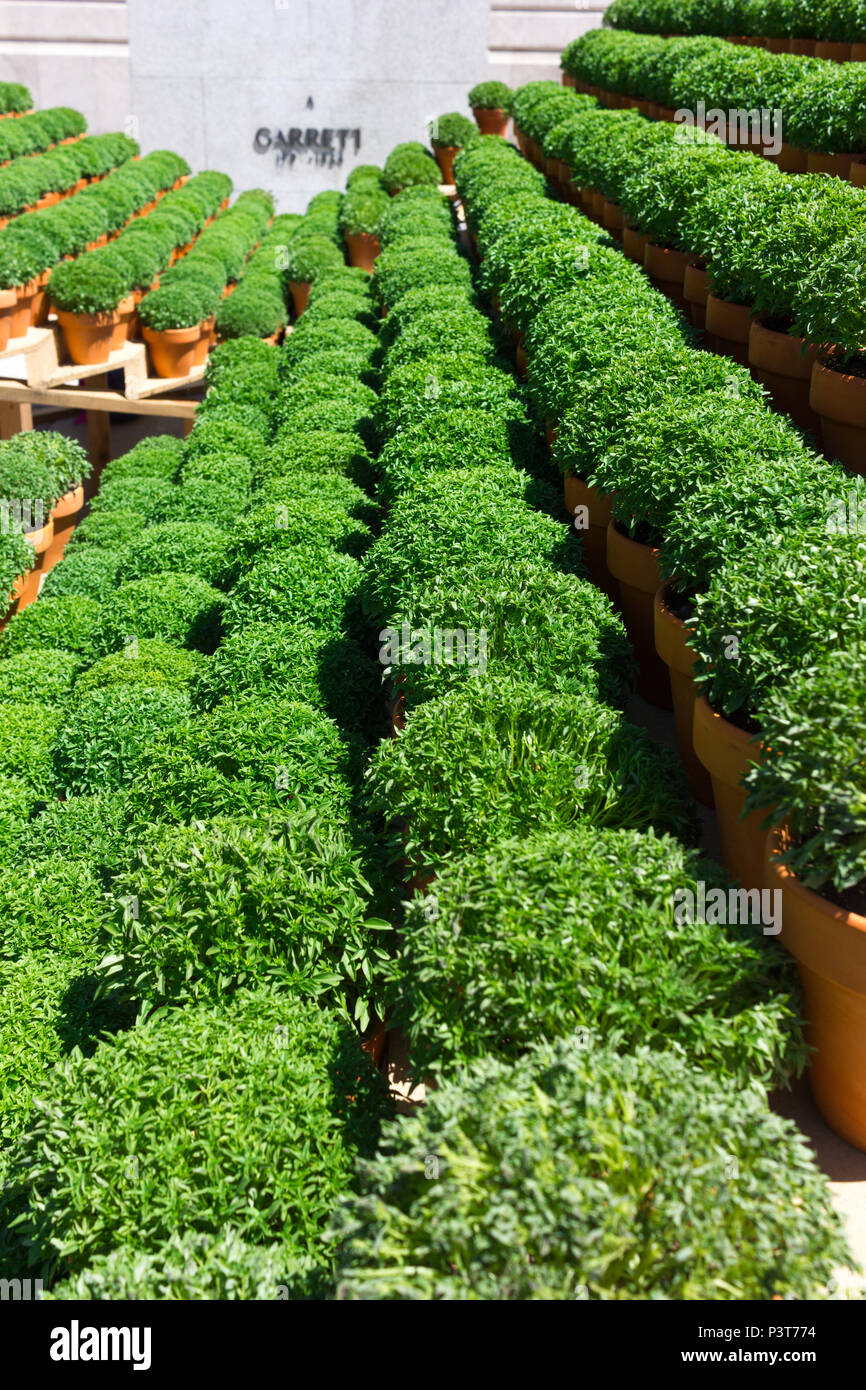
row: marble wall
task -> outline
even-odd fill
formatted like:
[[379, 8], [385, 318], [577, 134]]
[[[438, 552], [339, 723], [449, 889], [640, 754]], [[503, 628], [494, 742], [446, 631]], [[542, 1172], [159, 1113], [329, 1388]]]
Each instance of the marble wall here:
[[262, 186], [275, 193], [281, 211], [302, 210], [315, 191], [341, 185], [354, 163], [381, 162], [398, 139], [422, 138], [425, 121], [449, 109], [465, 109], [468, 87], [488, 74], [489, 0], [183, 0], [128, 0], [132, 82], [131, 106], [144, 149], [168, 146], [182, 152], [195, 168], [214, 167], [229, 172], [238, 187]]
[[0, 77], [27, 83], [37, 106], [68, 104], [83, 110], [93, 132], [122, 129], [139, 139], [145, 150], [166, 146], [180, 150], [195, 168], [214, 167], [230, 172], [238, 187], [265, 186], [274, 192], [282, 210], [301, 210], [315, 191], [340, 185], [354, 162], [380, 162], [399, 139], [422, 138], [425, 121], [449, 109], [466, 110], [466, 91], [479, 80], [495, 76], [514, 86], [537, 77], [559, 78], [559, 51], [570, 38], [600, 23], [607, 0], [0, 0]]
[[93, 133], [131, 128], [130, 64], [126, 0], [0, 0], [0, 79], [21, 82], [30, 89], [36, 107], [69, 105], [83, 112]]

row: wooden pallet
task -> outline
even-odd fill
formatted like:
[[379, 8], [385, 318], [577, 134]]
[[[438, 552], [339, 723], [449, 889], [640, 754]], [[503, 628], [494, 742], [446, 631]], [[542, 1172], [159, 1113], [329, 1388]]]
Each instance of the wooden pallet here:
[[[86, 411], [90, 454], [95, 467], [110, 458], [109, 412], [183, 419], [191, 429], [198, 401], [180, 394], [200, 385], [206, 366], [197, 366], [184, 378], [162, 378], [149, 375], [147, 351], [142, 342], [130, 342], [110, 355], [106, 362], [88, 366], [76, 365], [69, 360], [62, 332], [53, 317], [45, 327], [31, 328], [25, 336], [11, 340], [0, 356], [0, 439], [33, 429], [32, 409], [35, 405]], [[123, 370], [123, 390], [108, 390], [108, 372]]]
[[31, 328], [24, 337], [11, 340], [0, 356], [0, 364], [7, 364], [7, 368], [16, 362], [16, 370], [7, 372], [9, 378], [19, 380], [37, 392], [44, 393], [66, 386], [72, 386], [120, 368], [124, 373], [124, 398], [137, 401], [198, 384], [204, 375], [204, 366], [195, 367], [190, 374], [181, 378], [166, 378], [149, 376], [147, 350], [143, 342], [127, 342], [123, 348], [111, 353], [105, 363], [83, 366], [71, 362], [66, 351], [63, 335], [56, 321], [50, 320], [45, 327]]

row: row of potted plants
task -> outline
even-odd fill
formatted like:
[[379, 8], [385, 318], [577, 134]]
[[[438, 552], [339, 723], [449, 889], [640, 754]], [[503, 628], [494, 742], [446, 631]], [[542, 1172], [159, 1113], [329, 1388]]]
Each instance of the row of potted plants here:
[[[359, 165], [349, 174], [339, 210], [338, 225], [345, 239], [350, 261], [371, 273], [380, 250], [382, 224], [389, 225], [390, 198], [409, 187], [432, 187], [437, 183], [427, 150], [416, 142], [408, 142], [394, 148], [384, 170], [375, 165]], [[497, 80], [473, 86], [468, 96], [476, 124], [459, 112], [446, 113], [427, 124], [427, 132], [443, 184], [453, 184], [453, 161], [456, 154], [479, 129], [484, 133], [505, 134], [510, 118], [512, 90]]]
[[[821, 60], [734, 46], [725, 41], [709, 38], [668, 39], [598, 28], [571, 42], [561, 54], [564, 80], [612, 105], [636, 105], [644, 114], [671, 121], [679, 111], [694, 121], [701, 110], [716, 120], [720, 113], [731, 136], [763, 150], [790, 172], [826, 172], [847, 177], [866, 151], [866, 125], [863, 118], [866, 70], [857, 64], [831, 64]], [[752, 113], [757, 113], [757, 125], [752, 124]]]
[[371, 273], [380, 248], [378, 233], [381, 219], [390, 204], [390, 198], [384, 182], [383, 170], [374, 165], [359, 165], [347, 176], [345, 193], [341, 197], [338, 215], [338, 225], [344, 239], [351, 264]]
[[[616, 581], [627, 626], [640, 656], [643, 693], [659, 699], [661, 669], [652, 663], [653, 647], [669, 669], [682, 756], [697, 795], [707, 798], [709, 773], [726, 866], [747, 888], [780, 888], [783, 906], [781, 938], [798, 960], [816, 1059], [810, 1075], [818, 1103], [833, 1127], [855, 1145], [866, 1146], [866, 1115], [859, 1081], [864, 999], [859, 964], [864, 935], [862, 842], [851, 822], [858, 804], [854, 766], [840, 763], [859, 724], [854, 701], [839, 711], [824, 776], [815, 775], [822, 719], [814, 694], [859, 645], [859, 578], [864, 558], [857, 503], [861, 482], [815, 456], [788, 422], [768, 410], [760, 389], [744, 370], [696, 350], [681, 314], [574, 209], [549, 202], [535, 172], [505, 144], [485, 141], [458, 160], [458, 184], [483, 257], [482, 274], [510, 328], [523, 336], [531, 395], [544, 418], [566, 485], [567, 504], [588, 539], [586, 559], [602, 582]], [[520, 226], [501, 231], [487, 189], [494, 179], [502, 198], [520, 204]], [[483, 190], [478, 216], [473, 213], [475, 189]], [[805, 745], [800, 763], [792, 752], [800, 738]]]
[[345, 266], [345, 243], [340, 228], [340, 210], [342, 195], [333, 189], [314, 195], [303, 216], [296, 215], [289, 232], [284, 259], [284, 276], [296, 317], [305, 311], [313, 283], [318, 279], [341, 271]]
[[[38, 980], [14, 952], [15, 977], [48, 1027], [71, 983], [95, 971], [107, 990], [102, 1005], [81, 1020], [82, 1068], [53, 1067], [60, 1050], [41, 1038], [20, 1047], [17, 1108], [2, 1094], [7, 1181], [3, 1196], [23, 1217], [3, 1238], [4, 1268], [39, 1267], [57, 1297], [171, 1296], [174, 1252], [185, 1249], [195, 1265], [176, 1288], [182, 1297], [320, 1296], [331, 1289], [334, 1242], [327, 1226], [358, 1154], [370, 1157], [386, 1107], [384, 1082], [364, 1058], [349, 1013], [364, 1027], [381, 972], [385, 923], [372, 923], [371, 855], [352, 805], [366, 724], [375, 714], [358, 695], [378, 688], [377, 671], [350, 636], [346, 617], [373, 508], [341, 467], [335, 441], [360, 437], [305, 423], [324, 403], [317, 382], [333, 383], [348, 298], [370, 318], [366, 275], [343, 268], [316, 283], [309, 327], [290, 358], [258, 339], [240, 338], [216, 349], [206, 367], [207, 394], [187, 443], [154, 438], [107, 466], [95, 505], [39, 602], [9, 626], [0, 643], [0, 700], [31, 663], [70, 653], [74, 674], [56, 704], [47, 757], [30, 775], [66, 793], [3, 845], [0, 895], [19, 884], [17, 911], [3, 917], [11, 940], [29, 900], [21, 879], [37, 873], [55, 925], [48, 939], [31, 934], [29, 953], [43, 967]], [[81, 1122], [71, 1143], [59, 1138], [52, 1202], [41, 1206], [41, 1180], [28, 1153], [44, 1116], [61, 1127], [74, 1105]], [[195, 1089], [182, 1084], [173, 1104], [152, 1102], [177, 1071], [178, 1051], [208, 1068], [207, 1105], [197, 1117]], [[123, 1182], [103, 1184], [115, 1160], [146, 1142], [149, 1162]], [[258, 1191], [237, 1201], [238, 1164]], [[369, 365], [342, 372], [346, 396]], [[93, 1135], [104, 1152], [97, 1170], [87, 1157]], [[81, 1199], [92, 1214], [84, 1224], [73, 1213]], [[289, 1153], [291, 1176], [272, 1178]]]
[[157, 375], [168, 377], [186, 376], [194, 365], [201, 365], [216, 340], [216, 314], [222, 300], [242, 276], [247, 259], [272, 220], [274, 208], [272, 196], [260, 190], [250, 190], [242, 193], [230, 209], [226, 209], [227, 195], [219, 213], [190, 246], [181, 252], [178, 263], [161, 275], [159, 286], [145, 294], [138, 307], [144, 337]]
[[83, 136], [64, 146], [40, 155], [24, 156], [13, 161], [0, 172], [0, 230], [13, 217], [27, 210], [48, 206], [86, 187], [89, 182], [102, 177], [139, 152], [137, 144], [121, 132], [99, 136]]
[[45, 323], [48, 313], [47, 283], [52, 272], [61, 263], [106, 243], [136, 217], [153, 207], [165, 194], [188, 176], [188, 167], [181, 157], [162, 150], [141, 158], [130, 159], [106, 177], [57, 204], [16, 218], [0, 232], [0, 336], [4, 348], [10, 339], [22, 337], [30, 327]]
[[63, 435], [47, 431], [16, 436], [0, 444], [0, 611], [0, 618], [24, 607], [35, 599], [46, 565], [54, 563], [63, 550], [84, 503], [84, 484], [91, 474], [91, 463], [81, 447]]
[[866, 59], [866, 17], [858, 0], [778, 0], [736, 0], [721, 6], [713, 0], [614, 0], [605, 13], [604, 23], [613, 28], [645, 33], [686, 36], [710, 35], [749, 45], [765, 46], [772, 52], [787, 52], [837, 61]]
[[55, 146], [74, 141], [86, 132], [87, 124], [83, 115], [75, 109], [67, 107], [55, 107], [19, 115], [17, 120], [9, 120], [6, 125], [0, 128], [0, 167], [7, 166], [16, 158], [34, 155], [48, 150]]
[[216, 312], [215, 331], [218, 342], [249, 335], [277, 344], [288, 321], [287, 293], [284, 281], [283, 264], [287, 242], [296, 224], [295, 217], [288, 213], [273, 218], [267, 231], [245, 263], [240, 277], [229, 294], [223, 298]]
[[818, 176], [790, 176], [747, 153], [735, 153], [702, 131], [680, 140], [670, 127], [655, 125], [636, 113], [579, 110], [546, 139], [542, 165], [559, 189], [622, 242], [625, 253], [643, 265], [654, 282], [706, 333], [709, 345], [751, 368], [779, 406], [805, 431], [823, 439], [825, 452], [858, 472], [866, 469], [866, 396], [860, 374], [866, 288], [856, 283], [856, 259], [851, 252], [863, 222], [862, 195], [844, 182]]
[[[30, 1046], [24, 1073], [57, 1118], [68, 1112], [72, 1090], [98, 1126], [103, 1086], [113, 1087], [115, 1116], [121, 1093], [145, 1097], [158, 1062], [150, 1050], [158, 1026], [175, 1070], [210, 1056], [209, 1100], [187, 1158], [177, 1149], [178, 1117], [164, 1110], [149, 1142], [149, 1176], [134, 1177], [143, 1218], [131, 1226], [114, 1200], [100, 1205], [96, 1171], [62, 1143], [57, 1170], [84, 1173], [78, 1189], [101, 1216], [59, 1269], [51, 1251], [65, 1223], [65, 1197], [51, 1206], [41, 1233], [24, 1236], [59, 1297], [167, 1296], [172, 1250], [197, 1250], [195, 1279], [181, 1284], [184, 1297], [272, 1297], [276, 1281], [298, 1297], [331, 1291], [334, 1245], [327, 1219], [348, 1184], [354, 1154], [370, 1155], [386, 1108], [384, 1083], [364, 1061], [347, 1013], [364, 1029], [381, 984], [386, 923], [368, 924], [375, 857], [352, 807], [363, 738], [379, 723], [377, 666], [354, 642], [349, 608], [375, 510], [349, 474], [371, 463], [356, 427], [366, 412], [375, 335], [360, 322], [375, 322], [367, 274], [340, 265], [318, 279], [284, 356], [248, 337], [217, 348], [206, 366], [207, 395], [186, 445], [153, 439], [107, 467], [97, 500], [25, 631], [14, 623], [0, 645], [0, 681], [29, 643], [43, 651], [73, 598], [88, 626], [74, 691], [50, 753], [68, 827], [96, 803], [122, 802], [120, 852], [107, 852], [107, 835], [90, 835], [82, 859], [111, 862], [111, 902], [136, 896], [135, 915], [118, 910], [91, 933], [114, 949], [114, 1008], [134, 991], [144, 1015], [161, 1005], [161, 1020], [128, 1031], [131, 1015], [115, 1016], [87, 1075], [43, 1074], [47, 1049]], [[289, 1086], [300, 1108], [277, 1126], [259, 1104], [249, 1111], [250, 1088], [271, 1087], [276, 1076], [251, 1058], [240, 1065], [208, 1039], [214, 1029], [234, 1039], [236, 1026], [281, 1060], [279, 1087]], [[285, 1151], [295, 1154], [292, 1182], [239, 1218], [234, 1195], [215, 1199], [212, 1176], [231, 1194], [238, 1160], [260, 1185]], [[23, 1135], [8, 1158], [14, 1192], [35, 1217], [33, 1170], [25, 1152], [36, 1130], [25, 1100], [14, 1119]], [[203, 1143], [211, 1152], [194, 1247], [186, 1222], [204, 1182], [191, 1174]], [[125, 1105], [124, 1133], [109, 1131], [127, 1150], [146, 1119]], [[176, 1183], [186, 1188], [185, 1211], [160, 1214], [162, 1197]], [[15, 1235], [3, 1252], [14, 1269], [25, 1254]], [[230, 1214], [235, 1235], [218, 1245]], [[122, 1225], [128, 1257], [114, 1249]]]
[[138, 316], [142, 303], [156, 281], [162, 283], [180, 253], [193, 246], [227, 201], [232, 185], [227, 176], [207, 171], [183, 182], [182, 186], [131, 217], [126, 227], [106, 244], [56, 266], [49, 280], [46, 293], [56, 310], [71, 360], [83, 364], [107, 362], [111, 353], [123, 347], [128, 337], [138, 337]]
[[[735, 1096], [758, 1079], [739, 1070], [744, 1057], [802, 1057], [789, 971], [772, 945], [743, 933], [736, 942], [704, 924], [675, 937], [662, 902], [697, 862], [673, 837], [694, 834], [691, 811], [668, 756], [618, 713], [630, 687], [630, 659], [620, 619], [583, 576], [576, 538], [561, 524], [522, 392], [504, 366], [503, 338], [478, 307], [472, 275], [433, 190], [397, 195], [406, 217], [373, 271], [373, 292], [386, 314], [380, 327], [381, 389], [376, 410], [383, 526], [365, 561], [361, 593], [396, 695], [393, 738], [385, 739], [370, 764], [367, 802], [391, 829], [392, 856], [411, 887], [393, 973], [394, 1018], [408, 1031], [412, 1076], [436, 1081], [419, 1114], [391, 1130], [339, 1212], [341, 1297], [549, 1297], [678, 1296], [714, 1297], [726, 1278], [742, 1297], [781, 1294], [797, 1276], [783, 1253], [772, 1271], [758, 1258], [734, 1270], [730, 1260], [688, 1262], [688, 1276], [674, 1272], [673, 1220], [649, 1260], [629, 1216], [611, 1216], [609, 1240], [634, 1250], [631, 1275], [593, 1259], [608, 1192], [629, 1189], [630, 1147], [619, 1112], [610, 1111], [608, 1159], [586, 1158], [572, 1126], [587, 1094], [570, 1061], [586, 1045], [603, 1106], [624, 1083], [642, 1134], [660, 1122], [655, 1101], [636, 1101], [632, 1074], [670, 1075], [688, 1134], [695, 1136], [697, 1094], [715, 1097], [715, 1141], [738, 1146]], [[417, 1143], [445, 1134], [449, 1195], [471, 1219], [457, 1223], [411, 1176]], [[812, 1292], [830, 1275], [829, 1251], [844, 1260], [815, 1170], [807, 1181]], [[734, 1230], [739, 1219], [710, 1183], [707, 1209], [693, 1192], [694, 1249]], [[504, 235], [527, 230], [527, 202], [516, 185], [493, 191], [489, 180], [479, 200]], [[766, 1007], [776, 1011], [768, 1050], [746, 1042], [730, 1070], [721, 1040], [733, 1019], [749, 1033]], [[751, 1219], [779, 1252], [787, 1240], [772, 1216], [772, 1184], [763, 1181]], [[491, 1175], [476, 1196], [448, 1154], [451, 1139]], [[692, 947], [725, 979], [713, 1004], [685, 961]], [[561, 1203], [561, 1174], [569, 1181], [598, 1181], [598, 1201], [576, 1210]], [[705, 1049], [671, 1021], [690, 1013], [711, 1025], [721, 1050]], [[500, 1142], [487, 1122], [509, 1106], [521, 1126]], [[669, 1136], [658, 1152], [658, 1172], [679, 1170], [678, 1142]], [[564, 1105], [571, 1119], [554, 1136], [540, 1116]], [[460, 172], [473, 158], [470, 145], [454, 162], [459, 186], [470, 207], [474, 199]], [[509, 1242], [486, 1241], [507, 1206]], [[633, 1031], [623, 941], [634, 964]], [[573, 1078], [556, 1097], [545, 1067]], [[656, 1015], [647, 998], [677, 978]], [[763, 1127], [770, 1117], [762, 1099], [749, 1118]], [[421, 1226], [434, 1235], [421, 1256]], [[512, 1137], [523, 1158], [510, 1163]]]
[[0, 117], [19, 116], [32, 110], [33, 104], [31, 93], [22, 83], [0, 81]]

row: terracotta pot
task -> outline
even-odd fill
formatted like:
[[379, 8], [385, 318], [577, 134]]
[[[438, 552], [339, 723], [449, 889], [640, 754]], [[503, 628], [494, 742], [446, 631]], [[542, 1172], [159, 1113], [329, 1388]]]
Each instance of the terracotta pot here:
[[308, 301], [310, 289], [310, 282], [297, 282], [289, 280], [289, 284], [296, 316], [300, 317], [304, 311]]
[[689, 259], [687, 253], [659, 246], [647, 240], [644, 247], [644, 268], [655, 286], [686, 314], [690, 314], [690, 306], [683, 293], [684, 278]]
[[824, 173], [836, 176], [842, 179], [848, 179], [852, 162], [857, 157], [854, 152], [835, 154], [828, 154], [809, 150], [807, 154], [807, 173]]
[[36, 290], [31, 305], [31, 327], [37, 327], [44, 326], [48, 320], [50, 306], [47, 293], [47, 286], [51, 273], [50, 269], [45, 271], [36, 278]]
[[507, 132], [509, 117], [509, 113], [500, 108], [488, 108], [472, 107], [473, 116], [481, 134], [505, 136]]
[[753, 741], [752, 736], [713, 710], [704, 696], [698, 695], [694, 706], [693, 747], [697, 758], [710, 775], [717, 818], [723, 863], [729, 874], [745, 888], [761, 888], [763, 884], [764, 854], [767, 832], [761, 827], [767, 812], [761, 811], [742, 816], [746, 794], [740, 779], [754, 762], [760, 761], [760, 744]]
[[619, 205], [605, 198], [604, 200], [602, 221], [605, 228], [618, 240], [622, 241], [623, 229], [623, 214]]
[[57, 310], [57, 318], [63, 333], [70, 360], [79, 365], [89, 365], [107, 362], [112, 351], [119, 318], [118, 309], [111, 313], [101, 314], [75, 314], [61, 310]]
[[642, 696], [652, 704], [668, 709], [673, 708], [667, 668], [657, 654], [654, 637], [654, 596], [662, 581], [658, 558], [658, 550], [633, 540], [621, 532], [612, 517], [607, 528], [606, 562], [611, 575], [618, 581], [623, 617], [629, 638], [635, 650], [639, 668], [638, 688]]
[[776, 54], [790, 52], [789, 48], [790, 38], [764, 38], [764, 47], [769, 51]]
[[55, 532], [72, 524], [84, 505], [84, 487], [82, 483], [67, 492], [56, 502], [51, 514]]
[[604, 194], [594, 191], [592, 195], [592, 218], [599, 224], [603, 223], [605, 200]]
[[454, 175], [453, 162], [461, 147], [457, 146], [446, 146], [433, 143], [433, 151], [439, 165], [442, 176], [442, 183], [449, 185], [454, 185]]
[[820, 438], [820, 421], [809, 405], [809, 384], [818, 348], [804, 339], [770, 329], [757, 318], [752, 319], [749, 344], [749, 363], [757, 380], [767, 387], [776, 408], [789, 416], [800, 429]]
[[764, 887], [781, 892], [781, 941], [796, 959], [802, 989], [807, 1043], [816, 1050], [810, 1060], [808, 1076], [815, 1104], [831, 1128], [848, 1142], [866, 1151], [866, 917], [849, 913], [804, 886], [778, 858], [787, 844], [784, 832], [777, 828], [767, 838]]
[[112, 351], [119, 351], [125, 346], [133, 320], [136, 315], [136, 304], [135, 295], [131, 293], [120, 301], [117, 307], [118, 321], [116, 325], [113, 340]]
[[837, 459], [847, 467], [858, 473], [866, 473], [866, 379], [836, 370], [818, 359], [813, 364], [808, 404], [820, 418], [824, 450], [828, 457]]
[[859, 42], [851, 44], [851, 48], [850, 61], [866, 61], [866, 43]]
[[625, 255], [642, 266], [644, 261], [644, 249], [647, 239], [645, 235], [636, 231], [625, 219], [623, 225], [623, 237], [622, 242]]
[[11, 335], [13, 321], [18, 301], [17, 290], [13, 289], [0, 290], [0, 352], [5, 350]]
[[575, 533], [580, 541], [586, 566], [593, 583], [608, 594], [618, 607], [620, 602], [619, 583], [610, 573], [607, 564], [607, 531], [611, 518], [612, 499], [576, 475], [564, 475], [564, 505], [567, 512], [574, 520]]
[[788, 43], [788, 51], [792, 54], [800, 56], [815, 56], [815, 40], [806, 38], [789, 38]]
[[847, 43], [823, 40], [817, 40], [815, 44], [814, 57], [822, 59], [842, 63], [850, 60], [851, 54], [851, 44]]
[[200, 326], [201, 330], [199, 341], [195, 344], [193, 361], [196, 366], [202, 365], [206, 362], [210, 348], [214, 345], [216, 340], [215, 321], [215, 315], [211, 315], [208, 319], [204, 320]]
[[713, 351], [730, 357], [743, 365], [748, 366], [748, 348], [751, 329], [752, 311], [750, 306], [735, 303], [724, 300], [709, 292], [706, 303], [706, 328], [709, 344]]
[[863, 157], [859, 156], [851, 161], [848, 177], [849, 182], [856, 187], [862, 187], [866, 186], [866, 161]]
[[658, 118], [669, 122], [673, 122], [676, 113], [674, 108], [669, 108], [659, 104], [657, 108], [659, 114]]
[[380, 250], [380, 244], [378, 238], [374, 235], [362, 232], [351, 234], [347, 232], [344, 235], [352, 266], [361, 268], [372, 274], [377, 256]]
[[778, 155], [770, 157], [782, 172], [796, 174], [807, 172], [808, 152], [803, 148], [788, 144], [783, 141]]
[[706, 304], [709, 293], [709, 280], [707, 270], [694, 261], [690, 261], [686, 267], [683, 280], [683, 296], [689, 308], [691, 320], [694, 327], [699, 330], [704, 330], [706, 322]]
[[587, 217], [592, 217], [594, 195], [593, 190], [585, 188], [580, 188], [580, 207]]
[[147, 345], [156, 375], [167, 378], [185, 377], [189, 375], [196, 360], [196, 349], [202, 336], [202, 327], [200, 323], [186, 328], [172, 329], [156, 332], [145, 325], [142, 330], [144, 340]]
[[53, 539], [45, 560], [45, 568], [50, 569], [61, 559], [81, 513], [85, 499], [83, 482], [62, 496], [57, 502], [51, 512], [51, 520], [53, 524]]
[[583, 204], [583, 190], [574, 183], [571, 176], [571, 171], [568, 165], [563, 165], [564, 173], [564, 197], [569, 204], [578, 208], [582, 208]]
[[556, 158], [552, 160], [555, 171], [555, 183], [562, 197], [567, 201], [571, 202], [571, 190], [570, 186], [571, 174], [570, 167], [561, 159]]
[[561, 75], [561, 85], [568, 87], [575, 88], [575, 78], [570, 74], [563, 71]]
[[25, 540], [33, 547], [38, 561], [48, 551], [54, 536], [54, 525], [51, 515], [43, 526], [25, 533]]
[[666, 605], [671, 585], [663, 585], [657, 590], [654, 600], [654, 637], [657, 654], [668, 668], [680, 757], [694, 796], [707, 807], [713, 807], [712, 786], [709, 774], [697, 758], [693, 743], [694, 706], [697, 694], [693, 673], [696, 656], [688, 644], [689, 628]]
[[39, 289], [39, 281], [35, 279], [22, 286], [16, 288], [16, 305], [11, 317], [10, 340], [24, 337], [30, 329], [33, 313], [33, 308]]
[[522, 379], [526, 379], [528, 372], [528, 361], [523, 344], [517, 343], [515, 350], [515, 368], [517, 373]]

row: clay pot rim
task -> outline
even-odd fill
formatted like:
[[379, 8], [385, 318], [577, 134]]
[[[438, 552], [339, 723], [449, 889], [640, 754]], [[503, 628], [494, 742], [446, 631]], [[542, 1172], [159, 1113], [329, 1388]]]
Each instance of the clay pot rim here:
[[146, 325], [142, 325], [142, 331], [146, 341], [151, 338], [177, 343], [198, 341], [201, 336], [203, 324], [200, 322], [190, 327], [155, 330]]
[[813, 367], [813, 371], [832, 378], [839, 378], [858, 383], [857, 389], [866, 389], [866, 378], [862, 377], [855, 373], [848, 372], [840, 368], [833, 366], [829, 355], [825, 349], [817, 357]]
[[[655, 593], [653, 602], [654, 612], [654, 634], [657, 653], [670, 668], [691, 677], [698, 654], [689, 645], [688, 639], [692, 632], [680, 618], [669, 608], [666, 597], [674, 582], [669, 578], [661, 583]], [[672, 634], [667, 641], [658, 642], [660, 629]], [[677, 664], [672, 658], [681, 651], [683, 659], [681, 664]]]
[[604, 522], [593, 523], [590, 517], [590, 524], [604, 525], [605, 531], [612, 518], [611, 510], [616, 494], [605, 494], [581, 475], [570, 474], [563, 475], [564, 481], [566, 477], [573, 478], [582, 495], [582, 500], [580, 504], [587, 506], [590, 511], [594, 506], [604, 510], [607, 514]]
[[42, 554], [49, 548], [54, 536], [54, 524], [53, 519], [51, 514], [41, 527], [22, 532], [23, 539], [33, 547], [37, 556]]
[[[612, 514], [607, 529], [606, 553], [608, 569], [613, 576], [620, 581], [649, 594], [654, 595], [659, 585], [660, 576], [659, 559], [660, 549], [634, 540], [622, 533], [615, 518]], [[628, 574], [620, 574], [615, 565], [616, 557], [627, 557], [630, 562]], [[647, 572], [653, 570], [652, 576]]]
[[375, 233], [361, 231], [355, 232], [351, 232], [344, 230], [344, 239], [348, 242], [355, 240], [363, 240], [367, 242], [375, 242], [378, 246], [379, 240]]
[[120, 320], [120, 315], [118, 307], [109, 312], [96, 314], [80, 313], [61, 309], [55, 306], [55, 311], [61, 324], [65, 321], [73, 320], [87, 326], [94, 327], [105, 327], [116, 326]]
[[18, 299], [18, 294], [16, 288], [10, 289], [0, 289], [0, 310], [12, 309], [17, 305]]
[[[696, 729], [700, 725], [704, 730], [720, 729], [723, 724], [732, 732], [732, 741], [743, 750], [754, 749], [757, 756], [761, 752], [760, 732], [753, 735], [713, 708], [704, 694], [696, 691], [694, 724]], [[758, 756], [748, 759], [750, 763], [758, 761]]]
[[84, 483], [80, 482], [57, 498], [51, 512], [52, 520], [59, 519], [80, 509], [84, 502]]
[[745, 304], [740, 301], [732, 301], [718, 294], [714, 290], [710, 290], [709, 297], [718, 303], [735, 308], [748, 309], [751, 316], [753, 311], [751, 306]]
[[838, 906], [806, 886], [788, 866], [780, 862], [777, 851], [783, 846], [786, 833], [782, 826], [771, 827], [768, 835], [765, 859], [768, 873], [780, 879], [785, 886], [802, 898], [813, 911], [855, 931], [866, 934], [866, 917]]
[[[749, 364], [763, 371], [779, 372], [782, 367], [790, 364], [792, 357], [802, 365], [803, 372], [799, 375], [791, 371], [790, 376], [792, 380], [810, 381], [812, 367], [820, 346], [809, 341], [803, 337], [767, 327], [760, 315], [754, 315], [751, 323], [749, 345]], [[772, 363], [755, 360], [761, 353], [754, 350], [763, 338], [767, 346], [776, 345], [777, 360]], [[787, 371], [780, 374], [788, 375]]]
[[[663, 246], [653, 242], [648, 236], [644, 242], [644, 268], [648, 275], [674, 283], [683, 280], [688, 264], [688, 253], [677, 249]], [[664, 276], [659, 273], [663, 269], [674, 273]]]

